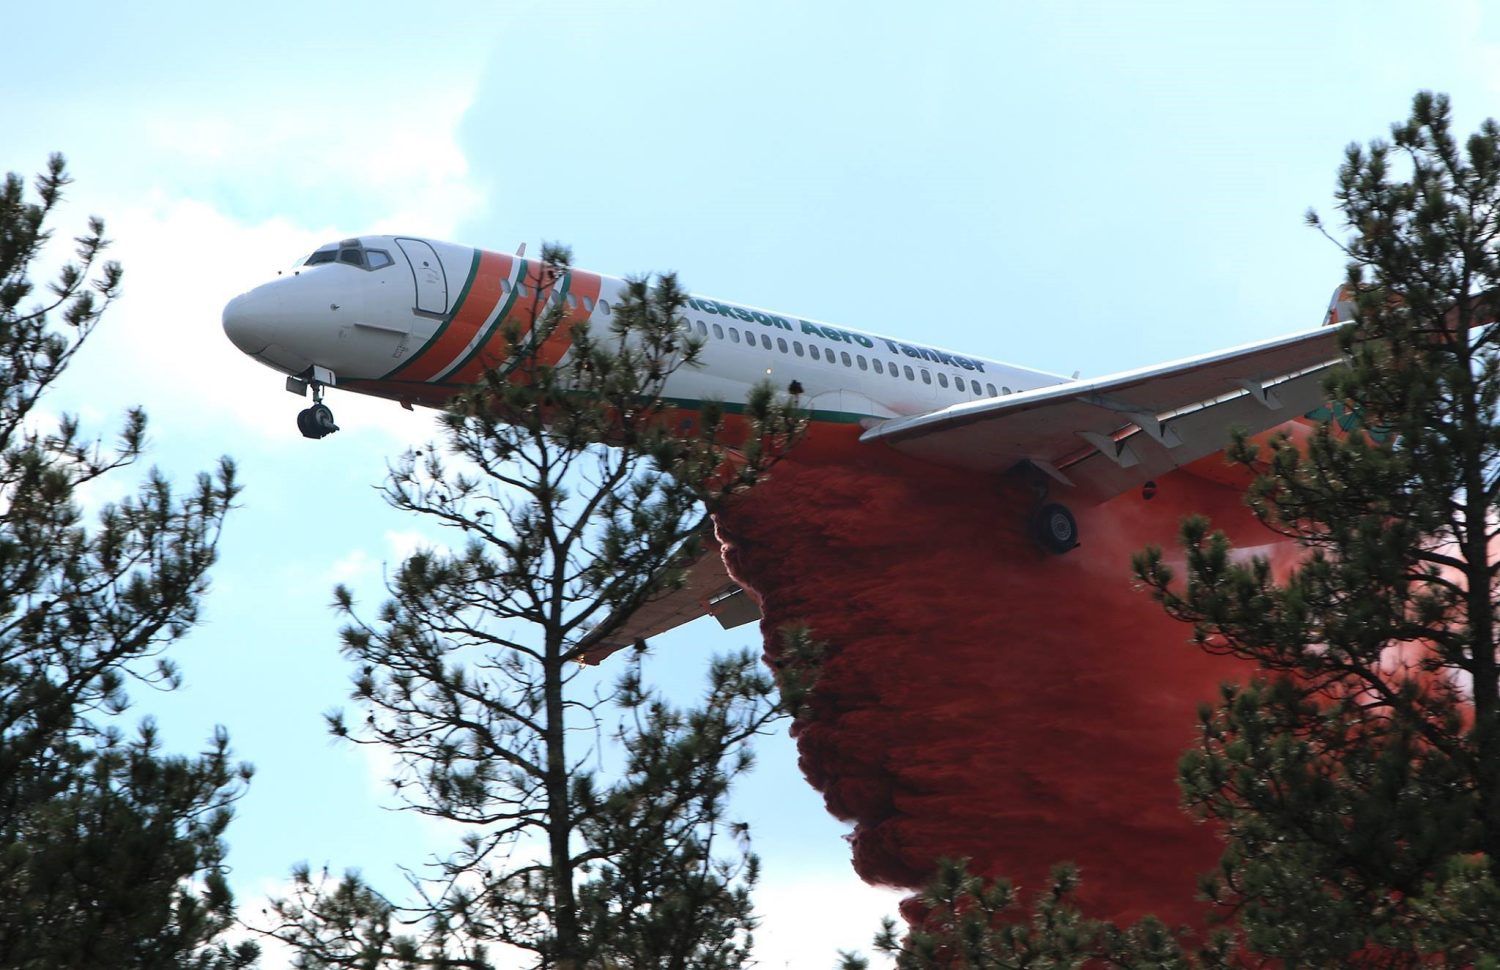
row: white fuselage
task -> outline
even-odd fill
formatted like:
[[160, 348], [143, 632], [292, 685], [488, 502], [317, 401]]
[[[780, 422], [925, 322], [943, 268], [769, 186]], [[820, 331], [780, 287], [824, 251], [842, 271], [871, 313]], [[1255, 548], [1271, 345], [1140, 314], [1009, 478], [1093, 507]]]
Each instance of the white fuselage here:
[[[566, 302], [569, 321], [604, 327], [626, 284], [620, 279], [571, 268], [551, 286], [539, 280], [538, 261], [415, 237], [365, 236], [321, 248], [285, 274], [232, 300], [224, 312], [225, 331], [240, 349], [282, 372], [307, 378], [315, 366], [352, 390], [437, 406], [498, 361], [500, 324], [537, 298]], [[742, 406], [755, 384], [768, 380], [784, 392], [795, 382], [813, 421], [850, 423], [924, 413], [955, 404], [1065, 383], [1065, 377], [743, 305], [694, 296], [684, 310], [685, 326], [704, 343], [700, 367], [680, 369], [669, 380], [663, 394], [687, 406], [707, 400]]]

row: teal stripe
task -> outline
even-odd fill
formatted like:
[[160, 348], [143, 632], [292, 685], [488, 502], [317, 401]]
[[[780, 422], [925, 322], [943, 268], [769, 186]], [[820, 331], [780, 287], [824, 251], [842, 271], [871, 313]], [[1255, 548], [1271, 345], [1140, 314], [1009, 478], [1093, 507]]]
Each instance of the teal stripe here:
[[403, 369], [416, 363], [423, 355], [446, 331], [466, 300], [476, 278], [481, 256], [480, 250], [475, 248], [468, 276], [451, 310], [433, 334], [416, 353], [384, 375], [379, 380], [393, 379]]
[[[811, 420], [829, 423], [848, 424], [855, 424], [867, 418], [878, 418], [878, 416], [863, 413], [826, 410], [813, 410], [799, 409], [800, 413]], [[706, 402], [697, 399], [662, 397], [661, 402], [687, 410], [701, 410]], [[744, 414], [748, 405], [727, 402], [717, 402], [719, 407], [728, 414]]]

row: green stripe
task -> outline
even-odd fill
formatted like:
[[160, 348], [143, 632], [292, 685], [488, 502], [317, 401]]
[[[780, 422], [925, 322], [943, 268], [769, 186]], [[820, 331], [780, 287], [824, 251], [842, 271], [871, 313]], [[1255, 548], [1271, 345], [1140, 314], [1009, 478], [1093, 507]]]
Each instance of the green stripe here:
[[482, 252], [475, 248], [468, 276], [451, 310], [432, 335], [415, 354], [378, 379], [383, 380], [391, 379], [403, 369], [416, 363], [431, 346], [442, 336], [458, 313], [466, 299], [476, 278]]
[[[799, 409], [800, 413], [810, 420], [830, 423], [853, 424], [868, 418], [878, 418], [878, 416], [863, 413], [827, 410], [811, 410]], [[661, 397], [659, 401], [686, 410], [701, 410], [706, 402], [697, 399]], [[749, 405], [726, 402], [715, 402], [723, 411], [730, 414], [744, 414]]]
[[527, 259], [519, 259], [519, 271], [516, 277], [516, 285], [511, 286], [510, 292], [500, 310], [493, 319], [489, 327], [475, 343], [471, 351], [467, 354], [455, 365], [445, 370], [448, 375], [460, 372], [486, 345], [511, 311], [519, 293], [521, 284], [526, 280]]

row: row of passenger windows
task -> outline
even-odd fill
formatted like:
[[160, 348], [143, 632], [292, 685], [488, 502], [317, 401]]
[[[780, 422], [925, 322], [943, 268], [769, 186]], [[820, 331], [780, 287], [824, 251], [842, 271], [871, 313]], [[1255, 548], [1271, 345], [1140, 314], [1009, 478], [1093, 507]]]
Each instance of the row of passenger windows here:
[[[933, 374], [925, 367], [914, 368], [910, 365], [885, 364], [881, 359], [842, 351], [822, 350], [814, 344], [778, 337], [773, 341], [770, 335], [763, 333], [758, 336], [763, 349], [819, 360], [826, 358], [828, 362], [889, 375], [894, 379], [919, 380], [930, 386], [934, 381]], [[960, 392], [993, 397], [1013, 393], [1011, 388], [1003, 386], [997, 390], [995, 384], [986, 382], [983, 386], [976, 380], [953, 375], [938, 371], [935, 382], [942, 388], [952, 387]], [[728, 326], [727, 339], [736, 344], [743, 342], [753, 347], [757, 341], [757, 335], [747, 329], [742, 336], [739, 328]], [[564, 298], [570, 310], [582, 305], [585, 312], [592, 313], [596, 302], [587, 296], [580, 298], [569, 294]], [[536, 288], [523, 282], [514, 284], [519, 296], [524, 298], [536, 293]], [[688, 323], [690, 330], [695, 327], [698, 334], [706, 338], [710, 332], [708, 325], [699, 320]], [[711, 326], [714, 339], [726, 339], [726, 327], [716, 322]], [[609, 315], [611, 308], [607, 301], [600, 300], [597, 305], [602, 312]], [[501, 290], [504, 294], [512, 285], [507, 281], [501, 281]], [[557, 295], [555, 289], [549, 297], [555, 303]]]
[[[809, 342], [806, 346], [800, 341], [777, 336], [774, 340], [769, 334], [763, 333], [758, 335], [760, 345], [765, 349], [794, 354], [798, 357], [809, 357], [813, 360], [822, 360], [865, 371], [873, 370], [876, 374], [889, 374], [893, 379], [919, 380], [929, 385], [934, 382], [933, 374], [925, 367], [914, 368], [910, 365], [886, 364], [880, 359], [846, 351], [823, 350]], [[944, 388], [952, 387], [961, 392], [993, 397], [1013, 393], [1010, 387], [997, 388], [993, 383], [985, 383], [982, 390], [979, 381], [954, 375], [951, 380], [947, 373], [939, 371], [936, 376], [937, 385]], [[727, 329], [727, 339], [733, 343], [744, 343], [755, 347], [758, 334], [746, 329], [742, 337], [739, 329], [730, 325]], [[712, 325], [713, 338], [726, 340], [726, 328], [717, 322]], [[707, 337], [711, 330], [702, 320], [693, 323], [700, 336]]]

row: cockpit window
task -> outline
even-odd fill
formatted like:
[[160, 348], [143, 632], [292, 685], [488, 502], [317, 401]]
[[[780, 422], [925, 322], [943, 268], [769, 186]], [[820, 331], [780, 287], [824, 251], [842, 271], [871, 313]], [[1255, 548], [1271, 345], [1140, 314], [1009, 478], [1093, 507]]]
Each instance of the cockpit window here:
[[336, 262], [373, 271], [393, 265], [394, 261], [387, 250], [365, 249], [358, 240], [354, 239], [324, 246], [313, 252], [301, 265], [308, 266]]

